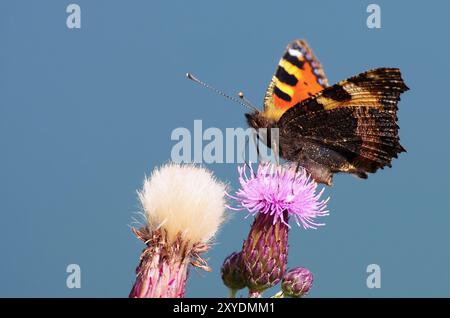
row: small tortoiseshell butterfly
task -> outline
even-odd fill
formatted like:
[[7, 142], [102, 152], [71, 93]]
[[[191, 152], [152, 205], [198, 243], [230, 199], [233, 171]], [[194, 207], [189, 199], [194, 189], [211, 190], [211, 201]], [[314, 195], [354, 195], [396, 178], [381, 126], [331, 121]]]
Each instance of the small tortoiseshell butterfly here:
[[[264, 100], [264, 110], [255, 110], [246, 115], [248, 124], [255, 129], [264, 128], [279, 128], [279, 146], [280, 156], [305, 168], [317, 182], [332, 185], [332, 177], [334, 173], [343, 172], [354, 174], [362, 178], [367, 178], [367, 173], [375, 173], [379, 168], [390, 167], [392, 159], [405, 150], [399, 142], [397, 119], [397, 104], [400, 99], [400, 94], [408, 90], [401, 76], [400, 70], [396, 68], [376, 68], [329, 86], [322, 67], [305, 41], [295, 39], [287, 48], [268, 87]], [[274, 146], [268, 135], [267, 146]], [[188, 74], [191, 79], [196, 79]]]

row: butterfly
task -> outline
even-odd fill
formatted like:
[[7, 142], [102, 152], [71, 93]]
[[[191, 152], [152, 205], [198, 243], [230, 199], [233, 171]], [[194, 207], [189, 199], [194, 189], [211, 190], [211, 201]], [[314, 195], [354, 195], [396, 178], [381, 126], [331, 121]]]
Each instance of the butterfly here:
[[[342, 172], [353, 174], [364, 179], [368, 178], [368, 173], [375, 173], [378, 169], [391, 166], [392, 159], [397, 158], [398, 154], [406, 151], [400, 144], [397, 121], [397, 106], [401, 94], [409, 89], [404, 82], [399, 68], [381, 68], [373, 69], [341, 81], [333, 85], [329, 85], [322, 66], [305, 40], [296, 40], [288, 45], [281, 59], [266, 91], [263, 110], [258, 110], [247, 102], [241, 104], [253, 110], [245, 115], [249, 126], [257, 130], [266, 128], [268, 132], [264, 141], [268, 147], [278, 150], [280, 157], [306, 169], [315, 181], [331, 186], [333, 174]], [[188, 73], [187, 77], [235, 101], [235, 99], [199, 80]], [[278, 128], [278, 138], [273, 138], [269, 132]]]
[[[247, 123], [255, 129], [266, 128], [278, 128], [278, 139], [280, 156], [305, 168], [316, 182], [332, 185], [333, 173], [343, 172], [353, 174], [361, 178], [367, 178], [369, 173], [374, 173], [380, 168], [391, 167], [392, 158], [397, 158], [399, 153], [407, 151], [400, 145], [397, 121], [397, 106], [401, 94], [409, 89], [403, 81], [400, 70], [396, 68], [379, 68], [367, 71], [329, 86], [322, 66], [305, 40], [295, 40], [287, 46], [265, 94], [263, 110], [246, 113]], [[267, 145], [272, 146], [272, 142], [268, 140]]]

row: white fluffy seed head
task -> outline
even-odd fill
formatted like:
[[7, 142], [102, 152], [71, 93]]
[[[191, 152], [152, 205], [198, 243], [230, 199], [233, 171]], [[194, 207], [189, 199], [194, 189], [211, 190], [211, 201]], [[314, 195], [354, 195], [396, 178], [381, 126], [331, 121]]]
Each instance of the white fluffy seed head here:
[[173, 241], [180, 232], [183, 240], [191, 244], [208, 242], [216, 233], [224, 219], [225, 203], [225, 195], [226, 185], [216, 180], [212, 173], [205, 169], [192, 165], [168, 164], [154, 170], [150, 177], [145, 179], [143, 189], [138, 193], [141, 204], [148, 223], [149, 230], [153, 231], [160, 228], [166, 231], [169, 240]]

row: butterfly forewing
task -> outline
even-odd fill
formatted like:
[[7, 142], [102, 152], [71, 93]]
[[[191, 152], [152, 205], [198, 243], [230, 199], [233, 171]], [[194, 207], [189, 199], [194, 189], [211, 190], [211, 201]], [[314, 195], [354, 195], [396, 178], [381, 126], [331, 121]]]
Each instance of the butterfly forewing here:
[[314, 55], [305, 40], [296, 40], [289, 44], [280, 60], [275, 73], [267, 90], [264, 101], [264, 113], [266, 117], [277, 121], [285, 111], [294, 106], [300, 102], [321, 91], [328, 86], [328, 82], [326, 78], [322, 67], [320, 63]]
[[377, 68], [357, 75], [326, 88], [311, 98], [299, 103], [295, 106], [298, 106], [304, 111], [327, 110], [345, 107], [373, 107], [387, 109], [393, 111], [397, 111], [397, 104], [400, 99], [400, 94], [409, 89], [402, 80], [400, 69], [394, 68]]

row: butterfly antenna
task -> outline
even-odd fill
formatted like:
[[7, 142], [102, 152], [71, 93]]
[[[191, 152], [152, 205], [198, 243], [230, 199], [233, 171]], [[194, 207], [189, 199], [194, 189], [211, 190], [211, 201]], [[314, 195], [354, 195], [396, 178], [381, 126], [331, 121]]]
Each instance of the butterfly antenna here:
[[186, 73], [186, 77], [191, 80], [207, 88], [212, 90], [218, 94], [226, 98], [243, 106], [253, 111], [259, 112], [259, 109], [254, 106], [250, 104], [248, 104], [238, 99], [226, 94], [222, 91], [213, 87], [210, 85], [198, 79], [190, 73]]
[[249, 107], [253, 109], [257, 109], [257, 107], [256, 107], [247, 99], [246, 98], [243, 92], [239, 92], [238, 95], [239, 98]]

